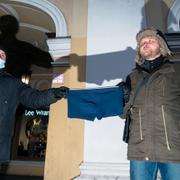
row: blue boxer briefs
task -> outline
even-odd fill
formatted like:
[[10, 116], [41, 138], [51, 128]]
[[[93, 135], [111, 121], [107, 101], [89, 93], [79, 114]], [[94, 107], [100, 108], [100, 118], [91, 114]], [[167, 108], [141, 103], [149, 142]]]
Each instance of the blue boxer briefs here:
[[68, 117], [71, 118], [77, 118], [84, 119], [92, 121], [96, 118], [100, 120], [101, 118], [119, 115], [123, 113], [123, 90], [121, 87], [113, 86], [114, 87], [95, 88], [87, 89], [83, 89], [69, 90], [68, 96], [67, 101], [68, 99]]

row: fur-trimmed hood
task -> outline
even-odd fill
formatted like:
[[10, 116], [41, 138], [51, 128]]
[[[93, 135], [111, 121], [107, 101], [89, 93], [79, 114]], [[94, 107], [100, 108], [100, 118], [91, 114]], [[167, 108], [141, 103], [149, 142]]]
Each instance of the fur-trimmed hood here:
[[136, 63], [138, 63], [140, 66], [144, 61], [144, 60], [141, 56], [139, 52], [139, 48], [140, 42], [142, 39], [142, 38], [150, 36], [156, 37], [158, 39], [160, 46], [161, 55], [165, 57], [169, 55], [172, 55], [172, 53], [168, 46], [168, 45], [164, 36], [162, 32], [161, 31], [154, 28], [146, 28], [148, 29], [144, 29], [139, 32], [136, 36], [137, 46], [136, 51], [136, 55], [135, 59]]

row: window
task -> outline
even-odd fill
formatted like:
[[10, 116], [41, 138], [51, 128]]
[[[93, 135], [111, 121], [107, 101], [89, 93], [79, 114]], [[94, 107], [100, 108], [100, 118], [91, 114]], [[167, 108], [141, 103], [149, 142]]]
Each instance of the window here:
[[[40, 109], [33, 109], [27, 108], [21, 105], [20, 104], [16, 112], [16, 122], [14, 130], [14, 135], [12, 143], [11, 159], [14, 160], [40, 161], [44, 161], [45, 159], [46, 148], [47, 138], [47, 133], [49, 114], [49, 107], [45, 107]], [[36, 89], [42, 90], [43, 89], [47, 89], [51, 87], [52, 78], [52, 74], [51, 69], [48, 70], [43, 68], [39, 69], [40, 68], [36, 66], [35, 68], [35, 72], [31, 75], [31, 78], [27, 78], [27, 76], [22, 76], [22, 81], [26, 82], [28, 84], [32, 87]], [[39, 73], [34, 73], [36, 72], [41, 72]]]

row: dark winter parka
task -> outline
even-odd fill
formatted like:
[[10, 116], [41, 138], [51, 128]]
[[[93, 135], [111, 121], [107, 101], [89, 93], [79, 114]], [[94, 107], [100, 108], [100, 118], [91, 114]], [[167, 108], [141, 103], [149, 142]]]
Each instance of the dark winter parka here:
[[[131, 113], [132, 121], [130, 127], [130, 135], [128, 145], [128, 159], [133, 160], [155, 161], [158, 162], [171, 162], [180, 163], [180, 62], [171, 62], [167, 61], [157, 69], [150, 77], [146, 83], [141, 89], [136, 97], [133, 107], [131, 109]], [[126, 105], [126, 110], [132, 100], [137, 83], [149, 73], [141, 68], [136, 68], [128, 77], [128, 82], [131, 86], [130, 101]]]
[[29, 86], [23, 83], [18, 79], [3, 71], [3, 69], [0, 69], [0, 162], [2, 161], [3, 162], [8, 160], [9, 158], [11, 137], [13, 132], [14, 122], [15, 113], [18, 105], [20, 103], [28, 107], [34, 108], [38, 108], [50, 105], [51, 103], [56, 102], [59, 98], [55, 96], [55, 93], [53, 88], [52, 88], [48, 90], [40, 91], [33, 89]]

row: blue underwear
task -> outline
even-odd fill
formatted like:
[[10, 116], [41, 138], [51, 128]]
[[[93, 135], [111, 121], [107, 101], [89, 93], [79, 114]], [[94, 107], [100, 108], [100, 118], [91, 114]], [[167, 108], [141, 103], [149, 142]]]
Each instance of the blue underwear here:
[[95, 118], [100, 119], [106, 117], [114, 116], [119, 115], [123, 113], [123, 89], [120, 87], [115, 86], [111, 87], [99, 88], [85, 89], [73, 90], [69, 90], [68, 97], [68, 117], [71, 118], [77, 118], [84, 119], [92, 121], [94, 121]]

